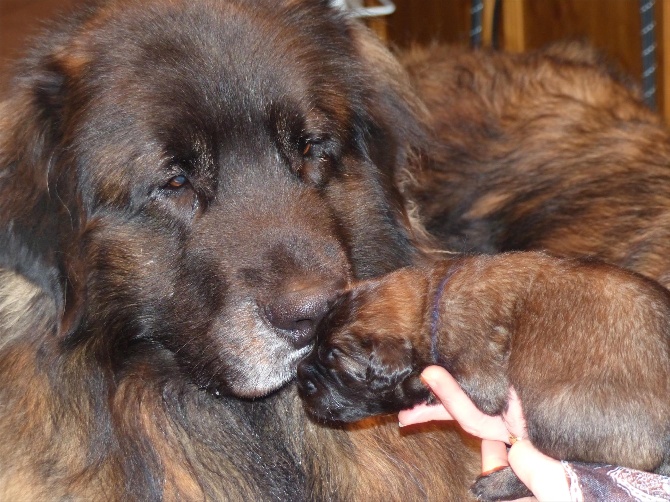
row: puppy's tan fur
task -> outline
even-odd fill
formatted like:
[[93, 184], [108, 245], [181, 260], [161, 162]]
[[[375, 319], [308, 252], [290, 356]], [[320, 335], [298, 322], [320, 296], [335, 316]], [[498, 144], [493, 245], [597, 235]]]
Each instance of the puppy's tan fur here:
[[540, 253], [513, 253], [494, 256], [469, 256], [440, 261], [428, 268], [405, 268], [382, 278], [358, 283], [343, 299], [320, 329], [319, 347], [299, 370], [308, 407], [317, 416], [347, 421], [407, 408], [427, 398], [427, 391], [418, 383], [419, 373], [430, 364], [439, 364], [451, 372], [481, 411], [495, 416], [507, 408], [509, 386], [515, 388], [523, 404], [530, 439], [542, 451], [555, 458], [622, 465], [648, 471], [670, 473], [669, 443], [670, 420], [670, 294], [654, 282], [639, 275], [597, 262], [554, 258]]

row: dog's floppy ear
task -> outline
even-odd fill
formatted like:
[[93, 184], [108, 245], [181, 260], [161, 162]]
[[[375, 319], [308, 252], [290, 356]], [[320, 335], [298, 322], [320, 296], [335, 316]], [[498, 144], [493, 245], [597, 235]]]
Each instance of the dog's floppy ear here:
[[[397, 176], [402, 170], [412, 168], [412, 163], [417, 161], [416, 156], [428, 148], [431, 140], [430, 133], [426, 126], [428, 122], [429, 112], [414, 90], [407, 73], [398, 60], [380, 42], [369, 30], [360, 26], [352, 31], [358, 51], [362, 59], [372, 86], [373, 93], [368, 99], [368, 108], [372, 121], [368, 126], [374, 129], [370, 131], [369, 140], [372, 155], [383, 160], [379, 163], [382, 168], [391, 167]], [[382, 156], [393, 154], [391, 159]]]
[[404, 339], [391, 337], [379, 337], [374, 340], [370, 356], [369, 371], [367, 378], [369, 388], [373, 391], [381, 391], [393, 388], [405, 379], [412, 371], [412, 348], [410, 342]]
[[370, 85], [365, 107], [368, 115], [362, 119], [364, 137], [368, 154], [381, 173], [381, 179], [386, 182], [384, 188], [390, 195], [388, 199], [394, 203], [389, 212], [395, 215], [402, 228], [406, 231], [404, 238], [415, 245], [430, 247], [430, 238], [414, 216], [414, 205], [401, 194], [403, 186], [413, 179], [412, 173], [419, 169], [421, 163], [433, 149], [432, 143], [434, 139], [428, 124], [429, 112], [414, 90], [407, 73], [398, 60], [378, 39], [371, 31], [356, 23], [351, 30], [355, 46], [361, 59]]
[[77, 270], [78, 241], [84, 225], [80, 199], [77, 192], [76, 170], [67, 148], [66, 137], [69, 92], [83, 61], [62, 47], [52, 50], [38, 49], [25, 60], [17, 78], [13, 82], [8, 99], [0, 104], [0, 266], [20, 273], [49, 293], [62, 315], [61, 332], [71, 331], [75, 326], [81, 311], [83, 279], [81, 270]]

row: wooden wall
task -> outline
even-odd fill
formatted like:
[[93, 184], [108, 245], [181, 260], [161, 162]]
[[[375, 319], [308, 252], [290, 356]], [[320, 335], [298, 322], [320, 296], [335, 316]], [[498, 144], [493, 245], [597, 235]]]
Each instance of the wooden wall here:
[[[627, 73], [639, 81], [642, 74], [639, 0], [501, 0], [501, 16], [499, 22], [499, 47], [513, 52], [539, 48], [553, 41], [568, 38], [586, 39], [603, 51]], [[423, 43], [431, 41], [467, 44], [469, 40], [470, 20], [470, 0], [395, 0], [397, 11], [386, 19], [386, 35], [390, 44], [405, 47], [416, 41]], [[664, 84], [667, 80], [670, 88], [670, 65], [663, 64], [665, 53], [670, 57], [670, 28], [664, 31], [663, 26], [670, 22], [670, 0], [656, 0], [655, 10], [657, 43], [657, 96], [658, 108], [670, 117], [670, 92]], [[493, 0], [485, 0], [488, 9], [492, 9]]]
[[469, 40], [470, 20], [470, 0], [394, 0], [396, 7], [396, 12], [387, 18], [387, 35], [390, 41], [399, 46], [406, 47], [414, 43], [430, 43], [434, 41], [467, 44]]
[[[502, 4], [499, 32], [500, 46], [508, 50], [517, 51], [540, 47], [554, 40], [565, 38], [586, 38], [621, 64], [626, 72], [638, 80], [641, 74], [639, 0], [501, 0]], [[414, 43], [442, 42], [467, 44], [469, 40], [470, 20], [470, 0], [394, 0], [397, 8], [393, 15], [375, 22], [378, 29], [395, 46], [406, 47]], [[8, 62], [21, 53], [27, 37], [35, 31], [40, 22], [61, 8], [83, 0], [0, 0], [0, 93], [6, 83]], [[666, 110], [666, 116], [670, 118], [670, 98], [665, 98], [664, 73], [670, 74], [670, 65], [664, 65], [664, 52], [670, 57], [670, 29], [663, 33], [663, 19], [670, 21], [670, 0], [656, 0], [656, 12], [658, 39], [658, 93], [659, 109]], [[485, 0], [489, 9], [495, 0]], [[670, 88], [670, 75], [667, 80]]]
[[58, 11], [79, 0], [0, 0], [0, 93], [6, 87], [11, 61], [21, 54], [29, 37], [38, 31], [42, 21], [52, 16]]

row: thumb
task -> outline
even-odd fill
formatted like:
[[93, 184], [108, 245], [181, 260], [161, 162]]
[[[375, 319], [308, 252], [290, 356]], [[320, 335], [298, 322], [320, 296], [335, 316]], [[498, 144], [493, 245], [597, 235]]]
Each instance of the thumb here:
[[482, 473], [486, 474], [490, 472], [509, 465], [507, 457], [507, 447], [504, 442], [491, 440], [483, 439], [481, 445]]
[[571, 500], [568, 481], [562, 465], [559, 461], [551, 458], [538, 451], [528, 440], [519, 440], [509, 449], [508, 456], [509, 464], [517, 476], [530, 490], [540, 502], [562, 500], [567, 501]]

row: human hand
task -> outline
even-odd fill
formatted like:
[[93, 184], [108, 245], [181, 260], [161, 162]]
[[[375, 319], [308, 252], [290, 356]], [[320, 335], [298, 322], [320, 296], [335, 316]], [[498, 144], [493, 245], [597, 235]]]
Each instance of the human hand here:
[[430, 366], [423, 371], [421, 377], [425, 384], [429, 386], [441, 404], [433, 405], [421, 404], [409, 410], [404, 410], [399, 413], [398, 420], [401, 425], [407, 425], [435, 420], [456, 420], [466, 432], [483, 439], [505, 442], [509, 441], [510, 433], [521, 438], [525, 432], [525, 421], [515, 418], [522, 415], [519, 402], [515, 392], [511, 397], [509, 409], [516, 413], [509, 418], [513, 422], [510, 430], [502, 416], [489, 416], [479, 410], [464, 392], [453, 376], [440, 366]]
[[[527, 486], [540, 501], [570, 500], [569, 486], [561, 463], [541, 453], [527, 440], [517, 440], [526, 437], [526, 426], [520, 401], [514, 389], [510, 389], [510, 397], [507, 411], [501, 416], [489, 416], [480, 411], [465, 394], [456, 380], [443, 367], [431, 366], [422, 373], [423, 380], [431, 389], [441, 403], [437, 405], [420, 405], [410, 410], [405, 410], [399, 413], [398, 420], [401, 425], [406, 425], [434, 420], [456, 420], [465, 431], [482, 439], [482, 472], [486, 473], [509, 465], [522, 482]], [[508, 451], [506, 444], [512, 437], [516, 440]]]
[[512, 445], [507, 454], [509, 465], [517, 476], [535, 496], [539, 502], [550, 501], [572, 501], [566, 474], [562, 465], [559, 461], [549, 457], [540, 452], [527, 440], [521, 440]]

